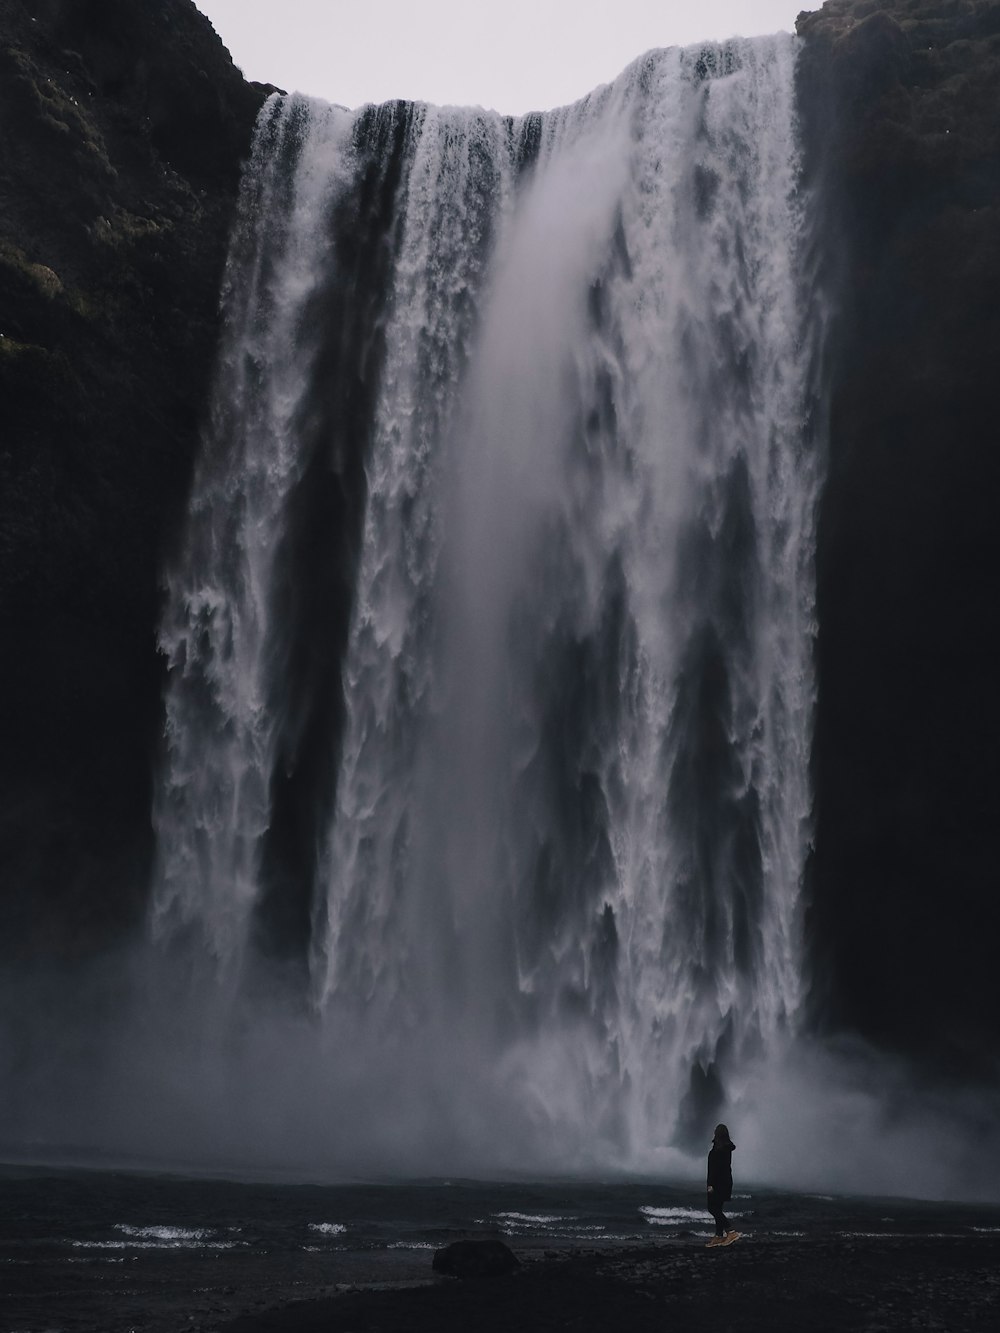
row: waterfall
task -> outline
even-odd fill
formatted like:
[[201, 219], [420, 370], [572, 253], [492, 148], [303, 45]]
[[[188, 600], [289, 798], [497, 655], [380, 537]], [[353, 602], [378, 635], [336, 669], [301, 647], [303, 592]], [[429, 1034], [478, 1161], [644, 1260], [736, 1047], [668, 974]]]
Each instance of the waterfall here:
[[[382, 1121], [460, 1106], [464, 1134], [489, 1105], [582, 1154], [636, 1157], [738, 1095], [744, 1071], [794, 1037], [801, 1006], [800, 894], [810, 835], [814, 521], [822, 458], [813, 405], [820, 322], [807, 274], [808, 210], [800, 188], [792, 37], [650, 52], [609, 85], [568, 109], [525, 117], [398, 103], [352, 113], [300, 97], [272, 97], [262, 112], [243, 187], [224, 291], [225, 329], [212, 409], [182, 549], [169, 570], [161, 642], [169, 667], [151, 926], [162, 947], [195, 961], [227, 995], [294, 974], [311, 1011], [315, 1050]], [[363, 1091], [386, 1083], [408, 1092], [403, 1111]]]

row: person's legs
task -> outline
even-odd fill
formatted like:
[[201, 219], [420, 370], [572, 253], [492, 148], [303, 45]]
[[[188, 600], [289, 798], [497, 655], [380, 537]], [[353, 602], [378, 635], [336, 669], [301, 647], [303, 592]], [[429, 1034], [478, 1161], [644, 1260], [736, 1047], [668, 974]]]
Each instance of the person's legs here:
[[725, 1236], [729, 1229], [729, 1224], [722, 1210], [722, 1202], [716, 1202], [710, 1195], [708, 1203], [708, 1209], [715, 1221], [716, 1237], [721, 1238]]

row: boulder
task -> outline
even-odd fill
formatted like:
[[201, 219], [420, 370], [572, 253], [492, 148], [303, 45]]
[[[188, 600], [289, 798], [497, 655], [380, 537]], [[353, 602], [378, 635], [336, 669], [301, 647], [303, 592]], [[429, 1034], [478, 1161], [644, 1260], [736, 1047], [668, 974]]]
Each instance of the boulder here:
[[519, 1261], [506, 1244], [498, 1239], [456, 1241], [435, 1252], [432, 1265], [434, 1272], [464, 1279], [492, 1278], [507, 1275], [520, 1266]]

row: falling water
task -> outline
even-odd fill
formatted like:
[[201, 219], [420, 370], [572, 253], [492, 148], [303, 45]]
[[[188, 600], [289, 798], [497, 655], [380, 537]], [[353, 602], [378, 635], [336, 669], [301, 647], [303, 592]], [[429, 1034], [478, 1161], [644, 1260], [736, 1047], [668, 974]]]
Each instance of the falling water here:
[[393, 1070], [402, 1106], [368, 1105], [372, 1118], [430, 1115], [461, 1102], [464, 1128], [502, 1107], [579, 1152], [636, 1156], [739, 1093], [741, 1076], [793, 1036], [801, 1003], [800, 893], [810, 831], [814, 517], [820, 460], [812, 413], [819, 322], [804, 260], [808, 217], [800, 191], [794, 103], [794, 39], [782, 37], [649, 54], [576, 106], [514, 121], [491, 113], [398, 104], [351, 113], [298, 97], [270, 99], [260, 118], [226, 279], [224, 348], [183, 551], [171, 570], [161, 641], [170, 665], [152, 924], [163, 945], [209, 962], [214, 985], [236, 995], [250, 978], [295, 968], [314, 1015], [315, 1054], [363, 1087], [366, 1071]]

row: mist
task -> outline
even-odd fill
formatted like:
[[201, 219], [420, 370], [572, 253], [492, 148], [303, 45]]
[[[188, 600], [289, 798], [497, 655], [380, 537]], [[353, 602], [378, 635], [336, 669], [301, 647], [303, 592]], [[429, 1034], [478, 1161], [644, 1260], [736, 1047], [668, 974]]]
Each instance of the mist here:
[[[461, 1176], [480, 1179], [573, 1177], [659, 1179], [701, 1190], [714, 1119], [703, 1124], [704, 1151], [682, 1152], [664, 1136], [612, 1141], [564, 1091], [577, 1072], [572, 1052], [543, 1045], [533, 1053], [549, 1079], [528, 1078], [526, 1051], [516, 1051], [487, 1068], [477, 1047], [437, 1034], [433, 1044], [411, 1039], [382, 1049], [330, 1032], [272, 995], [223, 1013], [162, 974], [162, 957], [113, 957], [75, 977], [22, 978], [3, 989], [4, 1014], [21, 1016], [2, 1028], [0, 1143], [9, 1159], [324, 1182]], [[852, 1040], [836, 1042], [802, 1038], [779, 1061], [747, 1071], [729, 1090], [719, 1111], [738, 1145], [734, 1163], [739, 1190], [757, 1186], [829, 1194], [988, 1202], [1000, 1200], [1000, 1147], [997, 1096], [943, 1078], [933, 1084], [911, 1067]]]

